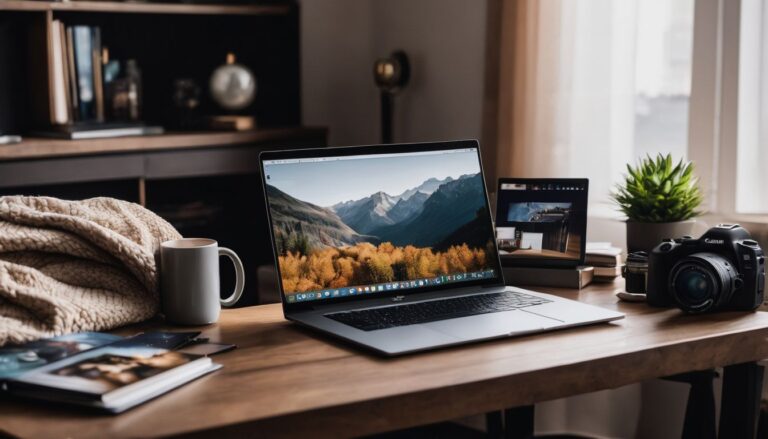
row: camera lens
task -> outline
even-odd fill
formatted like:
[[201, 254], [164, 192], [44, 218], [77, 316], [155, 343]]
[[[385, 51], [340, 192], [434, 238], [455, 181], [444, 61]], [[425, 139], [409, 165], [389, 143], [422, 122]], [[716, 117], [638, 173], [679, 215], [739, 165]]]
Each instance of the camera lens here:
[[628, 256], [625, 267], [622, 271], [622, 275], [625, 279], [625, 288], [627, 292], [637, 294], [647, 294], [648, 262], [648, 254], [643, 251], [630, 253]]
[[684, 291], [689, 298], [695, 301], [699, 301], [704, 300], [711, 295], [710, 288], [710, 283], [707, 275], [696, 270], [691, 267], [687, 267], [687, 269], [681, 271], [677, 277], [674, 286], [676, 291]]
[[670, 283], [669, 287], [672, 297], [681, 309], [690, 313], [703, 312], [717, 308], [729, 302], [738, 283], [737, 274], [728, 260], [719, 255], [711, 253], [697, 253], [684, 258], [673, 267], [670, 273]]

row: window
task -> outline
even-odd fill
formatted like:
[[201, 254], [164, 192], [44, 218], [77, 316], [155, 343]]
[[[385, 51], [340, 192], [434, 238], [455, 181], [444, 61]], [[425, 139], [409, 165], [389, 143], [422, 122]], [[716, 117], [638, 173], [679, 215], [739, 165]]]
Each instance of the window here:
[[[594, 214], [617, 215], [615, 208], [609, 201], [609, 195], [615, 184], [621, 181], [626, 170], [625, 165], [647, 155], [672, 153], [676, 159], [687, 158], [689, 105], [691, 88], [694, 0], [654, 0], [616, 1], [577, 0], [561, 2], [558, 17], [556, 29], [560, 34], [556, 43], [558, 59], [550, 64], [556, 73], [542, 73], [556, 78], [557, 84], [545, 83], [541, 105], [553, 108], [555, 122], [545, 129], [556, 132], [554, 157], [565, 162], [557, 167], [555, 172], [572, 177], [588, 177], [590, 181], [590, 211]], [[554, 52], [548, 45], [542, 49]]]
[[691, 86], [692, 48], [693, 38], [693, 0], [645, 0], [638, 3], [635, 67], [635, 103], [634, 156], [654, 155], [658, 153], [672, 153], [673, 157], [685, 158], [688, 142], [688, 111]]
[[736, 184], [736, 212], [741, 213], [768, 213], [768, 191], [764, 190], [768, 183], [768, 119], [768, 87], [764, 87], [761, 80], [768, 75], [768, 12], [768, 6], [761, 0], [741, 0], [738, 90], [738, 113], [737, 128], [738, 138]]
[[761, 0], [696, 0], [692, 88], [688, 155], [696, 162], [701, 185], [707, 197], [706, 209], [715, 216], [714, 220], [765, 223], [764, 214], [768, 213], [768, 193], [762, 189], [768, 181], [768, 153], [766, 149], [768, 114], [768, 96], [762, 80], [768, 72], [768, 36], [765, 27], [768, 23], [768, 6]]
[[[623, 169], [617, 171], [617, 163], [634, 161], [648, 154], [672, 153], [674, 157], [694, 159], [705, 199], [703, 209], [724, 220], [762, 221], [768, 210], [768, 168], [768, 86], [763, 86], [763, 78], [768, 78], [768, 2], [760, 0], [643, 0], [634, 2], [635, 10], [609, 16], [614, 29], [626, 29], [616, 35], [628, 35], [632, 29], [635, 37], [634, 52], [624, 60], [634, 63], [634, 119], [632, 124], [618, 123], [616, 115], [607, 121], [603, 131], [632, 130], [632, 143], [616, 142], [611, 145], [610, 161], [598, 160], [586, 169], [590, 178], [599, 182], [594, 187], [598, 193], [590, 201], [606, 201], [599, 194], [610, 190], [605, 181], [618, 182]], [[610, 77], [602, 77], [615, 99], [620, 99], [622, 91]], [[601, 48], [614, 59], [614, 66], [622, 61], [620, 53]], [[606, 19], [596, 12], [589, 20]], [[599, 29], [599, 24], [595, 21], [587, 25]], [[585, 175], [572, 168], [571, 175]], [[598, 149], [583, 145], [585, 151]], [[612, 44], [615, 48], [620, 40], [613, 39]], [[614, 112], [622, 107], [611, 107]]]
[[511, 152], [500, 154], [501, 167], [508, 166], [510, 175], [536, 177], [549, 176], [590, 178], [590, 214], [617, 216], [615, 207], [609, 201], [609, 193], [626, 172], [625, 164], [635, 162], [642, 156], [671, 153], [675, 159], [694, 160], [705, 202], [701, 209], [720, 216], [711, 220], [733, 221], [736, 214], [768, 214], [768, 175], [768, 87], [762, 86], [762, 79], [768, 76], [768, 3], [764, 0], [563, 0], [519, 2], [515, 15], [520, 24], [514, 34], [517, 44], [508, 53], [514, 55], [508, 88], [501, 91], [513, 98], [502, 117], [510, 116], [509, 130], [505, 124], [500, 131]]

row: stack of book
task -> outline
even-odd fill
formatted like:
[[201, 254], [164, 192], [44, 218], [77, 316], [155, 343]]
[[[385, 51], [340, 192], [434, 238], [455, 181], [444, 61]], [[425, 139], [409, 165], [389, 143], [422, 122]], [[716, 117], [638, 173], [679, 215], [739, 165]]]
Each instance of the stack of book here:
[[586, 248], [585, 264], [594, 267], [593, 277], [593, 281], [598, 281], [611, 282], [622, 274], [623, 261], [621, 248], [614, 247], [609, 243], [593, 242], [595, 243], [587, 243]]
[[507, 285], [516, 286], [544, 286], [581, 289], [590, 284], [593, 279], [594, 268], [590, 266], [566, 267], [525, 267], [503, 266], [504, 279]]
[[99, 27], [85, 26], [65, 26], [61, 20], [52, 20], [49, 36], [50, 35], [51, 97], [51, 120], [53, 124], [64, 125], [79, 121], [104, 121], [105, 114], [101, 33]]
[[107, 83], [115, 78], [105, 75], [106, 50], [102, 45], [100, 27], [80, 25], [67, 26], [60, 20], [52, 20], [49, 30], [49, 91], [50, 126], [48, 130], [38, 133], [44, 136], [77, 139], [139, 135], [162, 134], [164, 130], [160, 127], [148, 127], [140, 123], [105, 123], [109, 103], [105, 93]]

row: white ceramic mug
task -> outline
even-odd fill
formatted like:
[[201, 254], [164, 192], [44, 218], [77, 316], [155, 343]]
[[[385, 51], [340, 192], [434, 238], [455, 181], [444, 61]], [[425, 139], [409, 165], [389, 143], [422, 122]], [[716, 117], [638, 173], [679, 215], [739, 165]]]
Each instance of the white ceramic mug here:
[[[241, 297], [244, 287], [244, 269], [241, 261], [235, 252], [228, 248], [220, 247], [215, 240], [202, 238], [185, 238], [163, 242], [160, 249], [161, 307], [167, 322], [184, 325], [205, 325], [218, 321], [221, 307], [233, 306]], [[236, 276], [235, 291], [226, 299], [220, 299], [219, 256], [227, 256], [234, 264]]]

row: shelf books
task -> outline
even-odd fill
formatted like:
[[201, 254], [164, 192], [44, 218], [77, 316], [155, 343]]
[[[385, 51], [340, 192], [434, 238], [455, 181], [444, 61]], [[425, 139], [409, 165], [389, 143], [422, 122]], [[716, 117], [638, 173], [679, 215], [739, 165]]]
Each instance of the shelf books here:
[[103, 70], [100, 28], [80, 25], [67, 27], [59, 20], [52, 20], [49, 34], [49, 80], [51, 87], [50, 104], [52, 125], [65, 125], [80, 121], [104, 121], [104, 114]]
[[621, 272], [623, 265], [622, 248], [614, 247], [609, 243], [599, 242], [588, 243], [586, 245], [585, 265], [594, 266], [594, 281], [612, 281], [617, 277], [621, 276]]
[[71, 139], [87, 139], [153, 135], [163, 134], [163, 127], [145, 125], [139, 122], [105, 122], [106, 117], [105, 88], [110, 79], [114, 80], [115, 72], [105, 71], [105, 56], [99, 27], [81, 25], [67, 26], [60, 20], [52, 20], [49, 30], [49, 89], [50, 126], [34, 134], [49, 137]]
[[173, 350], [188, 342], [200, 333], [168, 333], [159, 332], [142, 334], [124, 339], [106, 334], [92, 333], [75, 334], [13, 347], [0, 348], [0, 359], [7, 360], [1, 363], [23, 365], [6, 371], [0, 369], [0, 380], [3, 390], [15, 396], [90, 407], [113, 413], [120, 413], [198, 378], [221, 368], [208, 357]]

